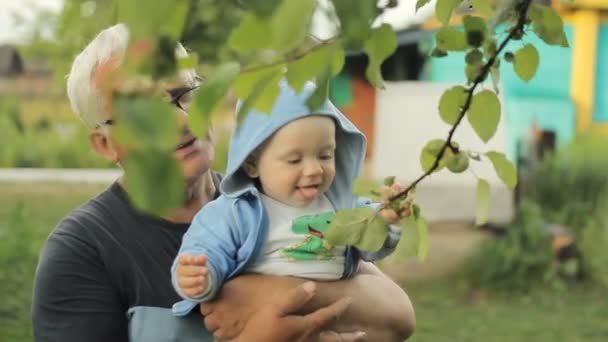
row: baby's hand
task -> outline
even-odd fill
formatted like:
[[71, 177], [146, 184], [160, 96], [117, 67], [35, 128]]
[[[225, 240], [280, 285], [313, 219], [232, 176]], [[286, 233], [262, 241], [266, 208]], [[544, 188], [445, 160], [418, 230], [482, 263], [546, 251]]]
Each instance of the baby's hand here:
[[383, 209], [379, 210], [379, 214], [384, 220], [384, 221], [390, 224], [394, 224], [403, 218], [407, 217], [411, 215], [411, 211], [412, 203], [411, 199], [403, 200], [397, 206], [389, 204], [389, 199], [403, 190], [399, 183], [395, 182], [390, 187], [385, 185], [381, 186], [379, 190], [380, 194], [380, 203]]
[[208, 274], [208, 269], [206, 265], [207, 260], [206, 256], [202, 255], [193, 256], [193, 255], [184, 254], [179, 256], [176, 272], [177, 276], [177, 283], [181, 291], [186, 295], [190, 297], [197, 297], [203, 294], [207, 288], [208, 284], [207, 278]]

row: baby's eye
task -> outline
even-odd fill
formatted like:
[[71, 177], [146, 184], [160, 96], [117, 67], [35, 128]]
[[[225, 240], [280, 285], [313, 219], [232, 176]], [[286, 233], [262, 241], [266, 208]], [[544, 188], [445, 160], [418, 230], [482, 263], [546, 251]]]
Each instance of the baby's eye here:
[[288, 162], [286, 163], [293, 165], [297, 164], [302, 160], [298, 159], [290, 159], [286, 161]]
[[334, 157], [333, 156], [332, 154], [324, 154], [320, 156], [320, 159], [323, 160], [330, 160]]

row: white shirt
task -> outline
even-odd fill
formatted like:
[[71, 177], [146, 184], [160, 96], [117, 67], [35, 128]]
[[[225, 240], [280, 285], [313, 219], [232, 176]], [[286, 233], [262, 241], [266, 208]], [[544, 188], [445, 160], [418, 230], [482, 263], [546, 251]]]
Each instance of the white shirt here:
[[315, 215], [328, 212], [335, 212], [330, 202], [324, 195], [317, 198], [306, 207], [302, 208], [291, 207], [262, 194], [262, 199], [268, 215], [269, 223], [268, 236], [259, 255], [247, 269], [248, 272], [286, 276], [292, 276], [320, 280], [337, 280], [343, 276], [345, 246], [332, 246], [326, 240], [322, 238], [322, 234], [326, 227], [323, 225], [307, 226], [307, 232], [299, 231], [294, 231], [293, 223], [295, 219], [307, 215]]

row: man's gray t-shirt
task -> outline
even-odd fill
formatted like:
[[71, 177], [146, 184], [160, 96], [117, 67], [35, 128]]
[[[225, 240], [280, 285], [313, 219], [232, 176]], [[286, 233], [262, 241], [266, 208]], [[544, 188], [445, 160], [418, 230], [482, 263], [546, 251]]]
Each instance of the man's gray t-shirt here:
[[[170, 277], [170, 267], [179, 249], [183, 235], [190, 224], [179, 224], [145, 215], [135, 210], [129, 201], [126, 193], [117, 182], [106, 190], [64, 218], [50, 235], [40, 255], [34, 286], [32, 312], [35, 341], [87, 342], [158, 341], [212, 341], [210, 334], [205, 331], [200, 313], [196, 309], [186, 318], [173, 317], [171, 306], [180, 299], [172, 287]], [[213, 175], [217, 186], [219, 175]]]

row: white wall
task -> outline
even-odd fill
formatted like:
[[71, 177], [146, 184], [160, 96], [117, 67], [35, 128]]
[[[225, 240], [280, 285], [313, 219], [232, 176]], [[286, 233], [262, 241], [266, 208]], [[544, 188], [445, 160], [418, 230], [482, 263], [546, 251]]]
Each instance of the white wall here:
[[[419, 160], [420, 152], [428, 140], [439, 138], [446, 140], [450, 127], [441, 120], [438, 113], [438, 102], [442, 92], [454, 84], [440, 84], [427, 82], [414, 81], [410, 82], [386, 82], [386, 90], [377, 90], [375, 125], [375, 143], [372, 164], [372, 176], [377, 179], [394, 174], [402, 184], [408, 184], [423, 173]], [[469, 171], [459, 174], [453, 174], [445, 169], [423, 180], [416, 190], [416, 201], [421, 205], [424, 216], [430, 220], [460, 220], [473, 221], [475, 216], [475, 190], [478, 179]], [[492, 199], [490, 217], [490, 222], [501, 223], [509, 221], [513, 211], [512, 194], [497, 177], [491, 163], [486, 159], [483, 163], [471, 161], [471, 167], [478, 176], [489, 181], [492, 189]], [[461, 148], [482, 152], [493, 150], [504, 152], [506, 147], [506, 140], [504, 120], [502, 118], [495, 136], [486, 145], [476, 135], [466, 119], [461, 124], [456, 132], [454, 141], [458, 142]]]

